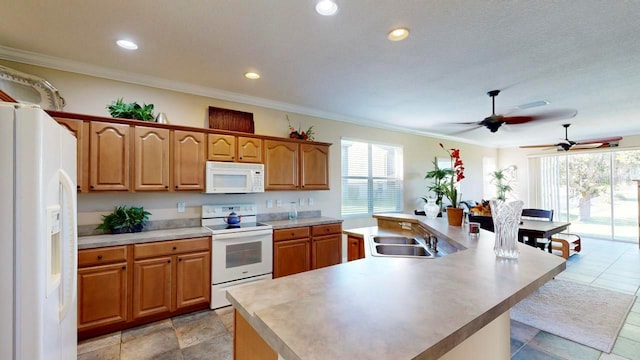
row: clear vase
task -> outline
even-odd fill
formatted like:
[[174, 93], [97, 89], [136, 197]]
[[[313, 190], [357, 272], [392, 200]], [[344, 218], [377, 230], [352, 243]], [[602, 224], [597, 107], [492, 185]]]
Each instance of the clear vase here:
[[426, 215], [428, 219], [435, 219], [440, 211], [440, 207], [436, 204], [436, 199], [432, 198], [429, 198], [425, 201], [427, 202], [424, 206], [424, 210]]
[[509, 202], [498, 200], [491, 200], [490, 203], [494, 227], [495, 239], [494, 252], [499, 257], [509, 259], [517, 259], [519, 255], [518, 244], [518, 234], [520, 221], [524, 202], [520, 200]]

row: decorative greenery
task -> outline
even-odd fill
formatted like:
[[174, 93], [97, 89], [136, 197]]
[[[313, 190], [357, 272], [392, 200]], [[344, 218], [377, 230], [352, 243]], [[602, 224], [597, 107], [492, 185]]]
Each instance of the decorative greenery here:
[[128, 208], [124, 205], [121, 206], [116, 206], [113, 212], [102, 217], [103, 221], [96, 229], [107, 231], [112, 233], [133, 232], [141, 231], [148, 220], [148, 216], [152, 214], [144, 210], [143, 207], [130, 207]]
[[460, 181], [465, 178], [464, 173], [464, 165], [460, 157], [460, 150], [455, 148], [447, 149], [440, 142], [440, 147], [448, 153], [450, 158], [451, 164], [451, 173], [449, 181], [443, 185], [444, 194], [451, 203], [454, 208], [458, 208], [460, 199], [456, 185]]
[[495, 185], [497, 193], [496, 198], [505, 202], [507, 193], [511, 192], [514, 189], [511, 185], [513, 180], [513, 176], [512, 172], [518, 168], [514, 165], [513, 165], [506, 168], [497, 170], [490, 173], [491, 179], [491, 183]]
[[285, 115], [285, 116], [287, 120], [290, 131], [289, 137], [293, 139], [300, 139], [313, 141], [315, 138], [314, 139], [314, 134], [313, 125], [309, 127], [306, 131], [300, 131], [295, 129], [291, 124], [288, 115]]
[[[436, 158], [433, 162], [434, 170], [427, 172], [424, 178], [427, 179], [433, 179], [433, 183], [427, 187], [427, 191], [435, 193], [436, 199], [436, 204], [440, 206], [442, 212], [442, 200], [445, 194], [446, 190], [445, 188], [446, 184], [445, 179], [449, 178], [453, 173], [452, 169], [443, 169], [439, 167]], [[429, 196], [425, 196], [421, 198], [427, 203], [428, 197]]]
[[155, 118], [153, 113], [154, 105], [152, 104], [140, 106], [137, 102], [128, 103], [124, 103], [122, 97], [115, 102], [111, 104], [106, 106], [112, 117], [117, 118], [133, 119], [145, 121], [153, 121]]

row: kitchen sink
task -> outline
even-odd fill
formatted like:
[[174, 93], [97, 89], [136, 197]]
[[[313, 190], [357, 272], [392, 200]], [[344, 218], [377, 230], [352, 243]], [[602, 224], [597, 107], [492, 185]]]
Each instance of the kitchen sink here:
[[428, 250], [426, 244], [418, 239], [404, 236], [372, 236], [370, 239], [371, 252], [373, 256], [394, 257], [432, 258], [436, 257], [432, 252]]
[[375, 245], [375, 251], [379, 254], [383, 255], [398, 256], [425, 257], [432, 257], [433, 255], [423, 247], [420, 245], [417, 246], [413, 245]]
[[385, 244], [406, 245], [417, 245], [420, 243], [416, 239], [407, 237], [399, 236], [373, 236], [373, 242], [380, 244]]

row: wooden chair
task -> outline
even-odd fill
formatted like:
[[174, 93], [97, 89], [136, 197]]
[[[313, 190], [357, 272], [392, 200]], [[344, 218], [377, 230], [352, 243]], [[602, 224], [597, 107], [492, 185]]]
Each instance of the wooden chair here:
[[551, 252], [564, 258], [567, 259], [572, 255], [581, 251], [581, 240], [580, 236], [576, 234], [566, 233], [560, 233], [555, 235], [551, 238], [551, 242], [550, 246]]
[[[554, 210], [532, 209], [522, 209], [522, 218], [530, 218], [535, 220], [540, 219], [544, 219], [544, 221], [552, 221], [553, 219]], [[540, 238], [536, 239], [536, 246], [544, 251], [547, 247], [550, 254], [552, 252], [552, 248], [551, 244], [552, 240], [550, 236], [549, 238], [545, 239]], [[526, 239], [530, 242], [532, 239]]]

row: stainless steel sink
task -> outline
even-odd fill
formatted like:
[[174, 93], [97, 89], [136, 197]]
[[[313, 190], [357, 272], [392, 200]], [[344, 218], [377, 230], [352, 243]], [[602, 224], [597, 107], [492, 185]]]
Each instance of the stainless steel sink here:
[[373, 236], [373, 242], [381, 244], [385, 244], [406, 245], [417, 245], [420, 243], [416, 239], [400, 236]]
[[378, 254], [396, 256], [401, 256], [424, 257], [430, 257], [433, 255], [423, 247], [421, 246], [405, 245], [407, 246], [399, 245], [376, 245], [375, 249]]
[[435, 258], [434, 254], [427, 249], [426, 244], [414, 238], [403, 236], [372, 236], [370, 239], [371, 252], [373, 256], [400, 257], [427, 258]]

